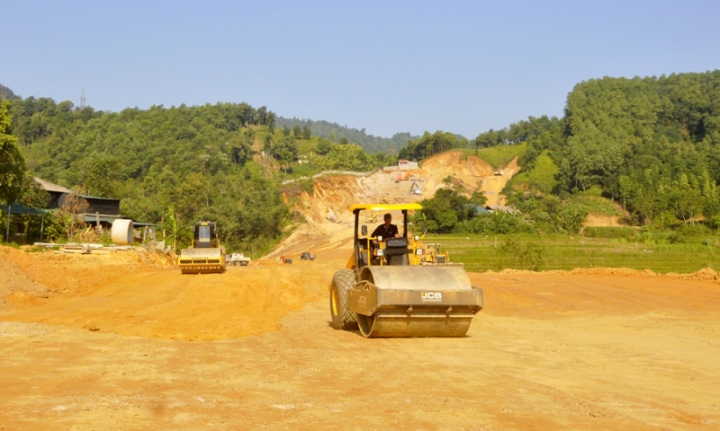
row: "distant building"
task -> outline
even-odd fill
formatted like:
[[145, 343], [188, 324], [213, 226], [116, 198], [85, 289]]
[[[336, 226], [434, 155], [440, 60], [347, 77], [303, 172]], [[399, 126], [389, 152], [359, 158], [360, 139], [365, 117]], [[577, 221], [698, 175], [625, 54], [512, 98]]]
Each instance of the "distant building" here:
[[[88, 202], [88, 207], [85, 212], [78, 215], [87, 223], [98, 223], [105, 228], [110, 228], [115, 219], [121, 218], [120, 205], [120, 199], [112, 198], [106, 198], [84, 195], [76, 195]], [[36, 182], [48, 193], [49, 197], [46, 209], [53, 212], [63, 207], [69, 196], [76, 194], [71, 190], [35, 177]]]

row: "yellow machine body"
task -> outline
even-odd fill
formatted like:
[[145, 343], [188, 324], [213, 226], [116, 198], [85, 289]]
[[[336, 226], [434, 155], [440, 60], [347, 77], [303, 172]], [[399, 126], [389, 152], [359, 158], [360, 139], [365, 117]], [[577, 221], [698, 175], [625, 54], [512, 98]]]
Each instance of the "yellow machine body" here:
[[221, 273], [225, 271], [226, 267], [226, 255], [224, 247], [221, 246], [217, 235], [217, 230], [215, 222], [203, 221], [195, 223], [193, 241], [192, 246], [182, 250], [178, 259], [178, 263], [183, 274], [212, 273]]

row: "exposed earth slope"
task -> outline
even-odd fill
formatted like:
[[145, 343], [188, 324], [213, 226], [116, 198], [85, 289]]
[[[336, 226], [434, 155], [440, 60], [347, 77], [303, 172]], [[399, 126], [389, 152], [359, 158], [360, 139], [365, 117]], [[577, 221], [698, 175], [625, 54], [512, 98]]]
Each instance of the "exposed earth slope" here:
[[[352, 228], [352, 214], [347, 210], [350, 205], [358, 203], [389, 203], [418, 202], [433, 196], [438, 188], [443, 187], [443, 180], [449, 177], [457, 184], [463, 186], [468, 190], [479, 190], [486, 194], [488, 205], [504, 205], [504, 197], [500, 193], [507, 182], [519, 169], [515, 160], [497, 172], [486, 162], [472, 155], [467, 157], [458, 151], [450, 151], [427, 159], [420, 168], [412, 169], [385, 168], [367, 176], [336, 175], [315, 179], [313, 195], [302, 194], [299, 209], [305, 217], [307, 223], [295, 231], [292, 236], [273, 252], [268, 257], [277, 257], [282, 255], [295, 256], [308, 249], [321, 251], [329, 246], [335, 247], [349, 240]], [[414, 192], [420, 190], [419, 194]]]

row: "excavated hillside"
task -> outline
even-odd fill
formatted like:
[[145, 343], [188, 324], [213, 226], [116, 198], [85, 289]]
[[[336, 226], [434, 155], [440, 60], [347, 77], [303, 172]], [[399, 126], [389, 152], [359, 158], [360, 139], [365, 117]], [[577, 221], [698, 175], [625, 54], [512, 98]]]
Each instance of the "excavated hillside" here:
[[454, 184], [461, 184], [468, 192], [477, 191], [483, 192], [487, 198], [487, 205], [504, 205], [504, 196], [500, 193], [506, 184], [520, 169], [516, 159], [496, 172], [491, 165], [474, 155], [466, 156], [461, 151], [451, 151], [434, 156], [424, 161], [421, 167], [414, 169], [404, 169], [400, 166], [387, 167], [367, 176], [335, 175], [315, 179], [313, 195], [302, 194], [298, 210], [306, 217], [307, 225], [300, 227], [268, 257], [299, 254], [303, 251], [322, 251], [328, 244], [334, 247], [339, 243], [348, 241], [352, 234], [352, 214], [347, 210], [350, 205], [358, 203], [391, 203], [418, 202], [433, 196], [437, 190], [443, 186], [443, 180], [451, 176]]

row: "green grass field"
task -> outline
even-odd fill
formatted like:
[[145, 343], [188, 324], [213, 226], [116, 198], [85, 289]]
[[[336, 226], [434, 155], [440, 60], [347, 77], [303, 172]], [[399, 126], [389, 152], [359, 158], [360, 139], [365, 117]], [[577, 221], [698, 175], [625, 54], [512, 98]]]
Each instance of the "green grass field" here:
[[479, 272], [490, 270], [497, 271], [504, 269], [569, 270], [576, 268], [595, 268], [599, 267], [628, 268], [639, 270], [649, 269], [657, 273], [690, 273], [705, 268], [720, 270], [720, 251], [717, 237], [701, 238], [689, 238], [682, 244], [655, 243], [651, 241], [640, 242], [624, 239], [590, 238], [579, 236], [483, 236], [429, 235], [424, 239], [424, 243], [441, 243], [443, 251], [449, 251], [451, 262], [463, 262], [468, 271]]

